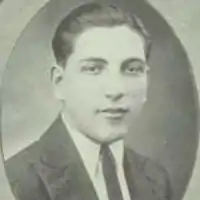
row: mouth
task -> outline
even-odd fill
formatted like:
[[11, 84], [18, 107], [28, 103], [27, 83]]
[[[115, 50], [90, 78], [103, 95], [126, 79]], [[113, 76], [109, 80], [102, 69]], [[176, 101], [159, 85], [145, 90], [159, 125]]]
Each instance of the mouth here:
[[99, 113], [103, 114], [106, 118], [111, 119], [122, 119], [129, 111], [129, 109], [124, 107], [110, 107], [103, 109], [99, 110]]

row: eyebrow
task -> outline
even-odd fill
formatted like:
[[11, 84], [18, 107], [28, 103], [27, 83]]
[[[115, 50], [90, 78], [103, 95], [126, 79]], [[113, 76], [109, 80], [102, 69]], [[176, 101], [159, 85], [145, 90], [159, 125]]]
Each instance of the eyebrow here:
[[144, 59], [140, 58], [136, 58], [138, 57], [134, 58], [129, 58], [122, 62], [122, 66], [123, 66], [129, 63], [134, 62], [141, 62], [142, 64], [146, 64], [146, 61]]
[[91, 57], [89, 58], [81, 59], [80, 62], [86, 62], [84, 61], [89, 62], [98, 62], [106, 64], [108, 64], [108, 63], [105, 59], [96, 57]]

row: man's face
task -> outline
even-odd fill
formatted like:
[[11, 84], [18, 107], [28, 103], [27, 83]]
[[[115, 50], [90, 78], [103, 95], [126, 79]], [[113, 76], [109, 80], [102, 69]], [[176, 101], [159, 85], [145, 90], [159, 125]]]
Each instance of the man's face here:
[[80, 132], [95, 141], [100, 143], [109, 142], [123, 138], [127, 132], [133, 120], [138, 116], [146, 96], [147, 78], [146, 74], [147, 70], [144, 49], [144, 40], [138, 33], [125, 26], [120, 26], [111, 28], [103, 27], [99, 27], [88, 29], [76, 38], [73, 52], [67, 61], [66, 68], [64, 69], [58, 67], [53, 74], [54, 89], [57, 97], [63, 101], [63, 112], [66, 117], [72, 126], [76, 127]]

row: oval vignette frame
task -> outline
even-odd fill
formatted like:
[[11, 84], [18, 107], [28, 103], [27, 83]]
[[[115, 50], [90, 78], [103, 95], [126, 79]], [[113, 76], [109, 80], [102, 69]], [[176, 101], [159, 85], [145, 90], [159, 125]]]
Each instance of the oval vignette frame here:
[[[191, 175], [194, 165], [198, 143], [198, 102], [197, 93], [189, 61], [185, 51], [179, 40], [172, 29], [159, 13], [149, 4], [143, 0], [103, 0], [103, 2], [113, 2], [119, 4], [126, 9], [132, 11], [142, 19], [153, 39], [153, 44], [150, 63], [152, 73], [151, 76], [148, 97], [148, 102], [141, 117], [143, 126], [138, 126], [133, 136], [129, 136], [127, 143], [141, 153], [153, 158], [162, 164], [168, 171], [171, 179], [174, 196], [172, 200], [177, 200], [182, 199]], [[46, 75], [41, 75], [37, 76], [39, 80], [44, 78], [45, 81], [38, 84], [34, 76], [27, 80], [24, 77], [32, 72], [37, 74], [42, 65], [42, 71], [48, 70], [48, 66], [52, 64], [53, 59], [49, 43], [52, 37], [58, 23], [69, 9], [81, 3], [89, 2], [89, 0], [76, 0], [68, 2], [64, 0], [51, 0], [37, 13], [27, 25], [21, 34], [11, 54], [7, 64], [2, 85], [3, 93], [3, 101], [13, 97], [17, 94], [17, 100], [18, 104], [22, 102], [20, 95], [26, 94], [30, 101], [24, 108], [20, 108], [22, 114], [27, 113], [22, 110], [32, 106], [31, 113], [36, 108], [32, 104], [36, 103], [37, 110], [44, 109], [44, 113], [48, 114], [50, 106], [54, 105], [54, 101], [47, 103], [46, 100], [51, 96], [49, 87], [45, 96], [41, 103], [41, 93], [46, 91], [44, 86], [37, 95], [37, 90], [32, 93], [27, 91], [33, 83], [34, 87], [39, 87], [43, 84], [48, 87], [49, 82]], [[37, 127], [41, 126], [46, 127], [56, 113], [57, 107], [55, 106], [51, 111], [51, 116], [41, 124], [37, 121]], [[13, 80], [12, 79], [18, 70], [24, 70], [22, 75]], [[27, 82], [27, 87], [21, 92], [19, 84], [23, 85]], [[18, 67], [25, 63], [30, 65], [30, 69], [26, 64], [26, 68]], [[30, 40], [38, 40], [41, 44], [34, 43]], [[2, 129], [3, 147], [5, 136]], [[25, 46], [29, 51], [25, 52], [23, 48]], [[45, 38], [46, 34], [49, 34], [46, 40], [41, 40]], [[32, 119], [36, 119], [36, 114], [33, 115]], [[41, 57], [46, 59], [44, 60], [36, 59]], [[30, 100], [33, 95], [37, 96]], [[14, 81], [9, 84], [9, 80]], [[32, 122], [32, 126], [36, 125]], [[137, 137], [137, 141], [133, 140]], [[17, 86], [13, 87], [18, 82]]]

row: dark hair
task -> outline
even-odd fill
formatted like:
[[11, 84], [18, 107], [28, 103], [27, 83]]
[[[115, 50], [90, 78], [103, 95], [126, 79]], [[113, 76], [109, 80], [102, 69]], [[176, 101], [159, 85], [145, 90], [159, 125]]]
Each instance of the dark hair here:
[[113, 27], [126, 24], [132, 29], [138, 32], [145, 40], [145, 50], [146, 56], [148, 59], [150, 48], [150, 38], [141, 21], [137, 17], [125, 12], [121, 9], [113, 5], [102, 5], [98, 3], [89, 3], [80, 6], [69, 13], [61, 22], [57, 29], [52, 42], [52, 46], [54, 54], [57, 64], [64, 66], [66, 65], [66, 62], [69, 56], [73, 51], [73, 43], [76, 36], [80, 34], [87, 29], [93, 27]]

